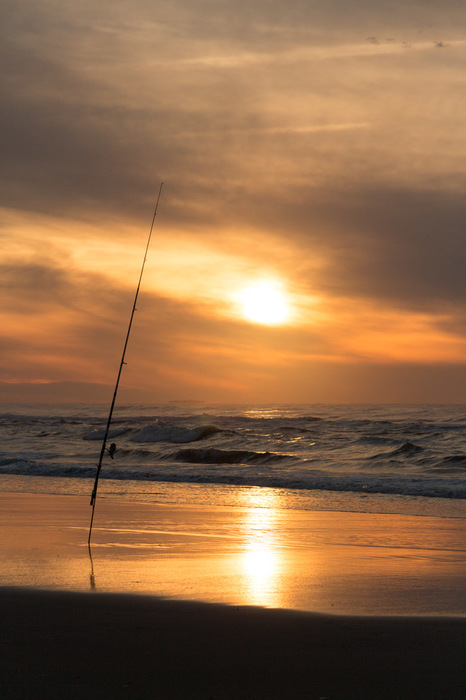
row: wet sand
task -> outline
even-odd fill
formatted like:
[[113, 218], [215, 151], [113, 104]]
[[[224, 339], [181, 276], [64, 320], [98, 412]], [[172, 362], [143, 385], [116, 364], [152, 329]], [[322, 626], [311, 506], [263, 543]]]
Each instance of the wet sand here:
[[463, 519], [274, 510], [253, 504], [243, 508], [168, 506], [111, 501], [104, 498], [98, 501], [90, 558], [86, 543], [90, 512], [88, 501], [76, 497], [4, 493], [0, 495], [0, 603], [2, 626], [0, 661], [0, 688], [5, 698], [317, 698], [371, 700], [375, 698], [464, 698], [466, 685], [463, 656], [466, 640], [466, 533]]
[[33, 494], [0, 493], [0, 585], [151, 594], [160, 596], [241, 605], [255, 605], [328, 613], [362, 615], [466, 615], [466, 519], [313, 511], [294, 511], [263, 507], [252, 501], [249, 507], [210, 507], [143, 504], [101, 498], [97, 503], [90, 558], [86, 543], [91, 510], [87, 498]]

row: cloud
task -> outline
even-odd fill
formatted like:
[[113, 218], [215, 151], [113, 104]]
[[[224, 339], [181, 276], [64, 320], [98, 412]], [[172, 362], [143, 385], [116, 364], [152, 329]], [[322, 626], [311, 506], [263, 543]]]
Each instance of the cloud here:
[[[279, 220], [291, 222], [292, 236], [297, 250], [312, 263], [314, 256], [325, 256], [329, 263], [320, 271], [314, 269], [310, 283], [327, 292], [343, 296], [376, 299], [404, 308], [438, 310], [463, 306], [466, 302], [466, 285], [463, 272], [466, 264], [463, 228], [466, 217], [464, 198], [458, 193], [385, 188], [368, 188], [356, 192], [339, 191], [317, 197], [317, 202], [297, 196], [298, 201], [291, 202], [282, 210]], [[301, 274], [306, 275], [306, 264], [301, 262]]]
[[[0, 182], [4, 338], [8, 356], [8, 379], [110, 382], [140, 265], [139, 234], [147, 229], [160, 180], [166, 181], [155, 238], [153, 263], [144, 280], [143, 313], [134, 329], [135, 368], [128, 368], [128, 380], [135, 386], [147, 377], [168, 394], [171, 385], [238, 396], [265, 383], [286, 389], [285, 375], [299, 394], [298, 374], [312, 373], [312, 366], [372, 364], [415, 362], [458, 363], [464, 337], [465, 293], [464, 273], [465, 97], [460, 90], [466, 59], [461, 2], [357, 2], [349, 15], [344, 0], [249, 3], [242, 0], [162, 0], [152, 7], [143, 0], [90, 3], [30, 3], [6, 0], [0, 10], [2, 130], [3, 142]], [[246, 324], [235, 311], [229, 295], [246, 282], [262, 276], [276, 277], [286, 286], [297, 310], [293, 327], [266, 331]], [[439, 37], [449, 50], [437, 51]]]
[[[384, 24], [389, 5], [359, 3], [349, 18], [342, 3], [294, 2], [284, 8], [267, 3], [234, 5], [230, 3], [159, 3], [155, 13], [136, 1], [129, 20], [126, 3], [101, 4], [98, 9], [87, 3], [73, 9], [59, 3], [30, 7], [25, 15], [22, 3], [6, 3], [3, 10], [3, 45], [4, 84], [2, 89], [4, 149], [1, 193], [4, 205], [77, 216], [117, 209], [127, 216], [141, 218], [143, 205], [151, 196], [162, 178], [173, 183], [174, 200], [182, 201], [191, 221], [200, 221], [198, 206], [205, 200], [202, 216], [206, 217], [212, 203], [227, 196], [225, 190], [243, 181], [251, 189], [255, 178], [283, 174], [287, 188], [298, 179], [333, 178], [341, 168], [340, 154], [347, 148], [347, 167], [359, 178], [357, 163], [371, 160], [362, 154], [378, 143], [377, 153], [382, 149], [378, 131], [371, 137], [305, 143], [301, 137], [335, 129], [335, 125], [374, 124], [386, 110], [398, 112], [396, 120], [406, 120], [406, 102], [399, 113], [400, 95], [412, 96], [411, 82], [420, 83], [426, 70], [425, 58], [390, 64], [376, 53], [373, 65], [351, 56], [358, 35], [357, 51], [370, 50], [357, 23], [371, 14]], [[215, 61], [218, 47], [231, 48], [232, 61], [238, 61], [238, 71], [218, 64], [196, 67], [195, 61]], [[447, 87], [440, 87], [428, 63], [431, 88], [443, 102]], [[321, 63], [323, 49], [334, 60], [342, 50], [347, 53], [344, 71], [340, 59], [330, 65]], [[297, 135], [297, 142], [277, 141], [277, 135]], [[175, 222], [184, 220], [174, 207], [168, 212]], [[342, 33], [341, 14], [344, 8], [346, 34]], [[306, 25], [314, 27], [312, 43]], [[219, 174], [215, 183], [209, 175], [213, 170]], [[263, 167], [266, 153], [272, 168]], [[245, 55], [252, 65], [243, 65]]]

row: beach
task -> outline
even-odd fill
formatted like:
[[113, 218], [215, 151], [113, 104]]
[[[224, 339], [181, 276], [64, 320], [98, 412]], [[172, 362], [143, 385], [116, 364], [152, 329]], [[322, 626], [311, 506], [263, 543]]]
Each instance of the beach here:
[[252, 506], [239, 508], [138, 503], [104, 498], [98, 499], [90, 552], [86, 546], [90, 513], [88, 498], [48, 494], [1, 493], [1, 526], [2, 695], [9, 698], [342, 698], [463, 698], [466, 685], [463, 658], [466, 639], [465, 562], [466, 523], [463, 518], [436, 518], [364, 513], [294, 511]]
[[2, 611], [1, 673], [2, 695], [7, 698], [198, 698], [206, 699], [273, 698], [321, 698], [355, 700], [382, 698], [417, 699], [459, 699], [464, 697], [464, 647], [466, 640], [466, 620], [447, 619], [346, 617], [317, 615], [289, 611], [160, 600], [154, 597], [107, 594], [85, 594], [4, 589], [0, 596]]

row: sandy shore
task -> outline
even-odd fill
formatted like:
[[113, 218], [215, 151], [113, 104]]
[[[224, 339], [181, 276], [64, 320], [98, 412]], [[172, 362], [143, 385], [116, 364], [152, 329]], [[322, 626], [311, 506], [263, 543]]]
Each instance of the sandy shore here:
[[466, 696], [464, 653], [466, 638], [466, 521], [462, 519], [292, 511], [261, 507], [253, 498], [248, 507], [231, 508], [142, 504], [102, 499], [98, 502], [90, 556], [86, 543], [90, 512], [87, 499], [68, 496], [0, 493], [0, 690], [2, 697], [23, 699], [134, 698], [212, 699], [283, 698], [370, 700], [379, 698], [457, 700]]
[[87, 498], [33, 494], [0, 493], [0, 585], [105, 592], [145, 593], [168, 597], [241, 605], [253, 605], [349, 615], [466, 615], [466, 519], [330, 512], [290, 511], [258, 506], [255, 500], [243, 508], [156, 505], [99, 499], [96, 512], [90, 559], [87, 543], [90, 509]]
[[0, 588], [2, 631], [0, 641], [0, 684], [3, 698], [40, 700], [132, 698], [243, 700], [250, 698], [360, 700], [386, 698], [401, 700], [459, 700], [464, 697], [466, 678], [464, 660], [466, 637], [466, 620], [448, 619], [346, 617], [317, 615], [290, 611], [160, 600], [155, 597], [42, 591]]

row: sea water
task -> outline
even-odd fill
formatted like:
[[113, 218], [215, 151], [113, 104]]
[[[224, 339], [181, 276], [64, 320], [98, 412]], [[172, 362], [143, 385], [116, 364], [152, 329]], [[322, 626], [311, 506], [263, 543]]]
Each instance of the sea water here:
[[[254, 493], [254, 502], [266, 508], [269, 501], [286, 508], [466, 517], [466, 405], [224, 405], [182, 402], [170, 405], [120, 405], [115, 408], [107, 445], [116, 444], [114, 455], [105, 454], [99, 485], [99, 496], [159, 503], [183, 503], [240, 506]], [[103, 405], [0, 405], [0, 490], [90, 496], [107, 420], [108, 407]]]

